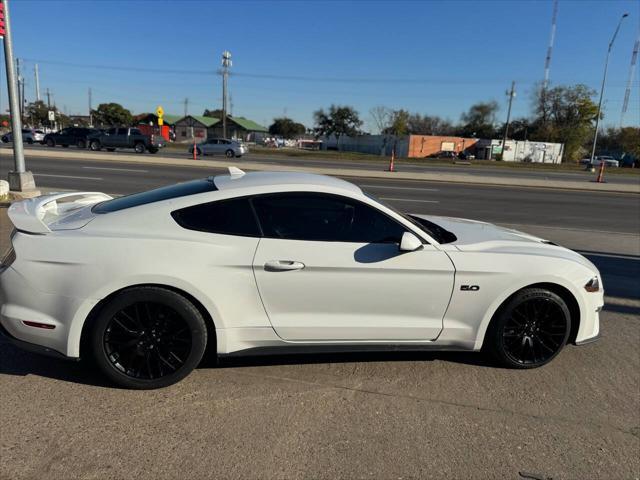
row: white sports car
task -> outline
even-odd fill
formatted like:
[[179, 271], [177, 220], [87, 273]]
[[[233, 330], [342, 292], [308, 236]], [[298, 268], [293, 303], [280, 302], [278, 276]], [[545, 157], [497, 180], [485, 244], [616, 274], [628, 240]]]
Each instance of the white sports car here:
[[312, 174], [267, 172], [247, 173], [230, 166], [230, 174], [196, 180], [118, 198], [99, 193], [61, 193], [15, 203], [8, 210], [13, 225], [12, 248], [0, 267], [0, 328], [11, 341], [25, 348], [74, 359], [91, 355], [103, 372], [120, 386], [143, 389], [166, 386], [181, 380], [198, 365], [207, 347], [219, 356], [268, 352], [312, 352], [316, 349], [425, 349], [489, 351], [501, 366], [528, 368], [544, 365], [556, 356], [567, 343], [585, 344], [599, 337], [599, 312], [604, 305], [600, 274], [591, 262], [573, 251], [529, 235], [482, 222], [453, 218], [401, 214], [346, 181]]

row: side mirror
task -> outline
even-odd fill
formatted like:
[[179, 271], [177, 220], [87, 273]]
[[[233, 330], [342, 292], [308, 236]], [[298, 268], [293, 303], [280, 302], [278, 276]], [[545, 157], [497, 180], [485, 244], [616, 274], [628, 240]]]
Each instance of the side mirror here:
[[412, 233], [408, 232], [404, 232], [398, 249], [402, 252], [406, 252], [415, 251], [423, 247], [421, 240], [417, 236]]

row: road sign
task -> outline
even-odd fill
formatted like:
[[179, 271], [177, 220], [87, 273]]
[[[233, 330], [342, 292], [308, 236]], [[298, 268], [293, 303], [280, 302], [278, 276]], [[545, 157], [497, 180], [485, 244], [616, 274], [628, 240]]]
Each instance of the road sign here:
[[160, 106], [158, 106], [156, 110], [156, 113], [159, 118], [162, 118], [164, 114], [164, 111], [162, 107]]
[[48, 110], [48, 120], [52, 122], [55, 121], [55, 111]]

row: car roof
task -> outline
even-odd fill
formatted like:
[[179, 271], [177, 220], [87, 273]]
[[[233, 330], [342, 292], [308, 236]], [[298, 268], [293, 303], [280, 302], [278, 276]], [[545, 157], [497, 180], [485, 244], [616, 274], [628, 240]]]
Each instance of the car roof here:
[[252, 189], [260, 187], [274, 187], [278, 186], [290, 190], [300, 186], [309, 187], [313, 186], [323, 188], [331, 188], [343, 190], [353, 193], [361, 194], [362, 192], [359, 187], [349, 182], [336, 178], [328, 176], [308, 173], [290, 172], [282, 172], [274, 171], [272, 172], [254, 172], [242, 174], [221, 175], [214, 178], [214, 182], [218, 190], [243, 189]]

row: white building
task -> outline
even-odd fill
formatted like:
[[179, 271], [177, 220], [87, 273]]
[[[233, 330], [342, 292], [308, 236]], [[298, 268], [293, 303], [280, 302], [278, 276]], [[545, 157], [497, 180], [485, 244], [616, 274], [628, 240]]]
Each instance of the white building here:
[[491, 159], [502, 153], [502, 161], [526, 162], [539, 163], [561, 163], [564, 150], [564, 144], [558, 143], [527, 141], [506, 140], [506, 145], [503, 152], [502, 144], [502, 140], [486, 140], [482, 139], [476, 145], [476, 158], [481, 159]]

